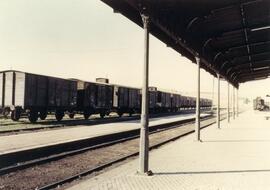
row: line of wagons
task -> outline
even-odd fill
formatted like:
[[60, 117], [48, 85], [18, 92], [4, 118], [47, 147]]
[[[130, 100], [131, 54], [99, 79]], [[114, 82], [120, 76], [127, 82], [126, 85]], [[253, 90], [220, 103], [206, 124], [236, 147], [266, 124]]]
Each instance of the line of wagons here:
[[[100, 114], [101, 119], [112, 112], [116, 112], [120, 117], [125, 113], [131, 114], [140, 113], [141, 107], [141, 90], [137, 88], [133, 88], [124, 86], [109, 84], [108, 79], [99, 78], [94, 82], [88, 82], [75, 79], [65, 79], [40, 75], [17, 71], [10, 70], [0, 72], [0, 112], [5, 116], [11, 115], [11, 119], [15, 121], [19, 120], [22, 114], [27, 114], [29, 121], [33, 123], [40, 119], [44, 121], [49, 113], [54, 113], [56, 120], [60, 121], [67, 113], [71, 119], [76, 114], [83, 114], [85, 119], [89, 118], [91, 114]], [[170, 93], [157, 90], [155, 87], [149, 87], [149, 110], [151, 113], [166, 112], [176, 112], [182, 109], [194, 109], [196, 105], [196, 99], [193, 97], [182, 96], [178, 94]], [[201, 107], [206, 108], [211, 107], [212, 103], [209, 99], [201, 99]]]

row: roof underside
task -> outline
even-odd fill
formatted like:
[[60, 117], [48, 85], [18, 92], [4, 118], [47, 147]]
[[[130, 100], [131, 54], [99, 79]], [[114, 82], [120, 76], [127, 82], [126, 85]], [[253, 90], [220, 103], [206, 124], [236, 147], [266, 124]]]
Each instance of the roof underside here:
[[116, 11], [121, 13], [128, 18], [142, 27], [142, 22], [140, 14], [143, 9], [151, 18], [150, 33], [178, 52], [189, 59], [195, 62], [194, 56], [196, 52], [200, 55], [202, 67], [207, 71], [213, 74], [219, 73], [224, 78], [237, 87], [241, 83], [248, 81], [266, 78], [270, 75], [270, 0], [179, 0], [102, 0]]

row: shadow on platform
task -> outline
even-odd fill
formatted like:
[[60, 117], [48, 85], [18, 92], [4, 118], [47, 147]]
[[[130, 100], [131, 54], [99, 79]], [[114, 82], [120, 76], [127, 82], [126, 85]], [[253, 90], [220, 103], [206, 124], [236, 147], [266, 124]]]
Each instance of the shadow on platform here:
[[270, 139], [263, 139], [259, 140], [253, 139], [248, 140], [250, 139], [246, 140], [204, 140], [206, 141], [202, 140], [203, 143], [214, 143], [223, 142], [221, 143], [226, 142], [230, 143], [237, 142], [270, 142]]
[[251, 173], [266, 172], [270, 172], [270, 169], [264, 169], [262, 170], [235, 170], [219, 171], [198, 171], [182, 172], [170, 172], [158, 173], [154, 173], [154, 175], [182, 175], [199, 174], [218, 174], [235, 173]]

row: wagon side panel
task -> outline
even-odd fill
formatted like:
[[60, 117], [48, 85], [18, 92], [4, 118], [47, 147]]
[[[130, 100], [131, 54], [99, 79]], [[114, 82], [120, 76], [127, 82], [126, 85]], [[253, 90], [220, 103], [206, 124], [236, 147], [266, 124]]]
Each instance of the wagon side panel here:
[[24, 108], [25, 104], [25, 88], [26, 74], [24, 73], [17, 72], [13, 73], [15, 74], [15, 86], [14, 91], [15, 89], [14, 101], [15, 103], [14, 104], [15, 106], [19, 106], [23, 108]]
[[4, 73], [0, 73], [0, 108], [3, 108], [4, 101], [3, 97], [4, 99], [4, 93], [3, 95], [4, 89], [3, 91], [4, 85]]
[[12, 101], [13, 97], [13, 72], [6, 72], [5, 75], [5, 90], [4, 101], [5, 99], [4, 103], [5, 107], [9, 107], [13, 105], [13, 99]]

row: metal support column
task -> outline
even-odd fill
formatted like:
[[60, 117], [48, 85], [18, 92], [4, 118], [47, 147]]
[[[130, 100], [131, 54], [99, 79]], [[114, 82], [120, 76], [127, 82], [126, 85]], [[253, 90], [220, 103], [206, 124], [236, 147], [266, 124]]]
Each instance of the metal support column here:
[[143, 76], [142, 97], [141, 118], [140, 142], [139, 166], [139, 173], [148, 175], [150, 173], [148, 169], [149, 161], [149, 138], [148, 134], [149, 118], [149, 97], [148, 90], [149, 70], [149, 16], [142, 14], [142, 18], [144, 29], [144, 61]]
[[227, 97], [228, 95], [227, 99], [228, 97], [227, 102], [228, 100], [227, 105], [227, 120], [229, 124], [230, 120], [230, 85], [228, 81], [228, 93]]
[[235, 87], [233, 85], [233, 119], [235, 119]]
[[218, 94], [217, 101], [217, 126], [220, 130], [220, 76], [221, 75], [217, 74], [218, 85], [218, 89], [217, 96]]
[[237, 92], [236, 101], [236, 115], [238, 118], [239, 114], [239, 96], [238, 95], [239, 89], [237, 89], [236, 92]]
[[201, 140], [200, 137], [200, 59], [198, 55], [194, 58], [196, 59], [197, 67], [197, 91], [196, 108], [196, 116], [195, 131], [195, 135], [196, 141], [200, 141]]
[[215, 77], [213, 76], [212, 90], [212, 103], [211, 110], [213, 113], [214, 109], [214, 97], [215, 99], [214, 95], [214, 91], [215, 81]]

